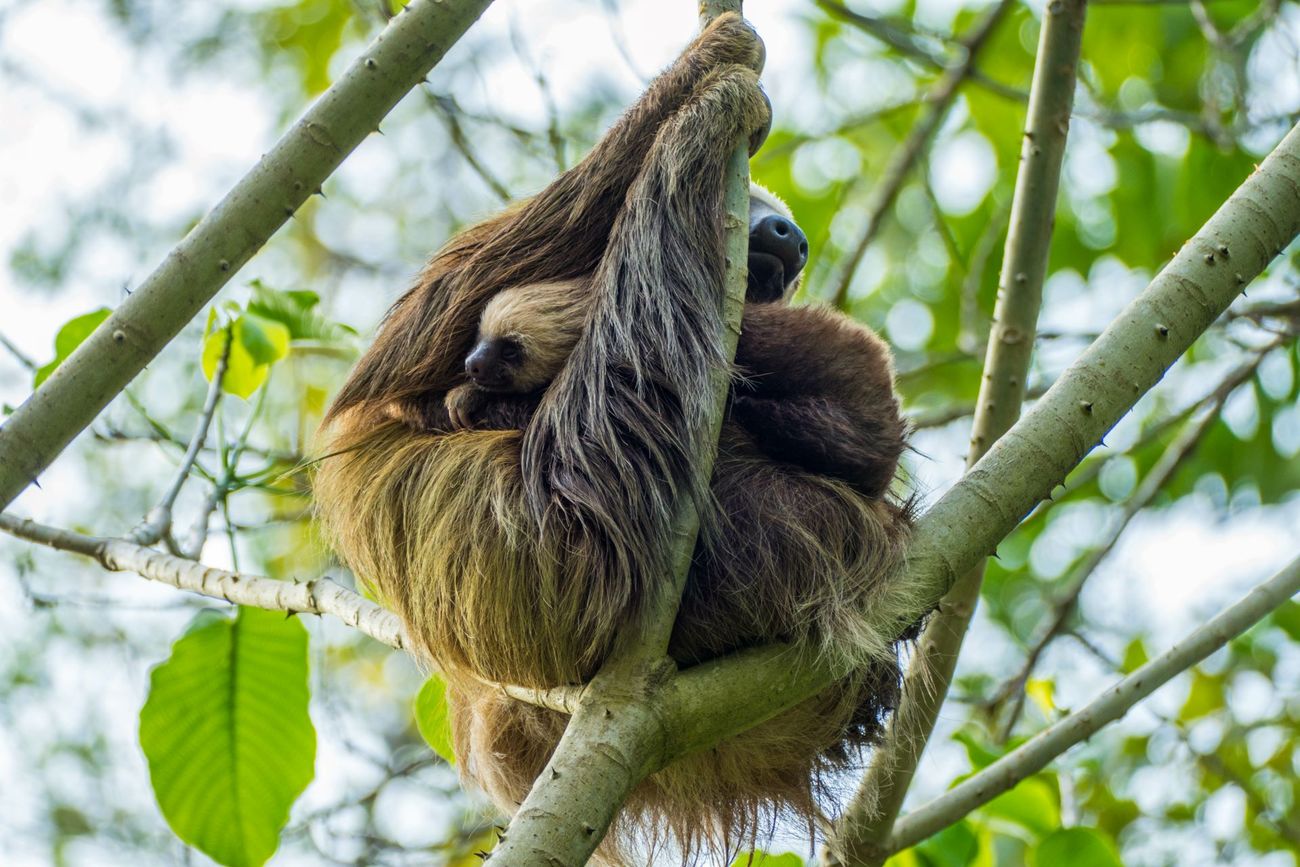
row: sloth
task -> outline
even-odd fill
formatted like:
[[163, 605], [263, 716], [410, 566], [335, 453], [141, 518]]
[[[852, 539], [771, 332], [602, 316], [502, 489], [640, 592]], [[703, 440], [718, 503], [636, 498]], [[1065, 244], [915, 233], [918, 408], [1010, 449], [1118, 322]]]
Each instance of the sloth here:
[[[566, 716], [508, 698], [499, 683], [545, 688], [585, 682], [597, 671], [622, 632], [637, 625], [654, 588], [671, 579], [674, 515], [680, 497], [692, 497], [703, 523], [668, 652], [682, 668], [754, 645], [789, 641], [793, 652], [830, 659], [845, 673], [821, 694], [714, 748], [685, 757], [652, 774], [628, 799], [604, 851], [632, 838], [671, 838], [687, 852], [745, 843], [784, 814], [813, 823], [822, 815], [828, 779], [876, 741], [898, 691], [897, 634], [916, 619], [916, 600], [890, 577], [910, 530], [910, 510], [889, 490], [905, 440], [888, 351], [874, 335], [837, 314], [784, 305], [808, 251], [777, 243], [775, 215], [793, 232], [795, 223], [761, 196], [751, 204], [750, 282], [729, 405], [711, 477], [700, 464], [714, 450], [709, 423], [715, 374], [729, 369], [723, 355], [723, 176], [734, 142], [747, 138], [753, 153], [770, 124], [770, 107], [758, 84], [763, 44], [738, 15], [716, 18], [579, 163], [534, 196], [452, 237], [393, 307], [327, 413], [315, 486], [317, 509], [328, 540], [359, 579], [402, 618], [414, 650], [436, 664], [448, 681], [458, 767], [508, 813], [522, 802], [564, 730]], [[495, 340], [483, 369], [521, 362], [508, 387], [462, 402], [475, 357], [497, 314], [520, 323], [514, 348]], [[900, 628], [879, 633], [863, 626], [865, 610]]]

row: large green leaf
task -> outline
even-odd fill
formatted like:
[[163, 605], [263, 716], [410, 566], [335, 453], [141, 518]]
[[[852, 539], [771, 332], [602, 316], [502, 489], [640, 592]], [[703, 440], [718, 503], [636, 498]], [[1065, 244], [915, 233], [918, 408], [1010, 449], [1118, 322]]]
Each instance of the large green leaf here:
[[201, 616], [173, 646], [171, 657], [153, 670], [149, 695], [140, 715], [140, 741], [149, 765], [153, 788], [163, 815], [178, 837], [228, 867], [263, 864], [274, 852], [293, 803], [313, 777], [316, 737], [309, 715], [307, 634], [301, 623], [274, 612], [242, 607], [236, 617]]
[[428, 678], [421, 688], [416, 697], [414, 710], [418, 729], [424, 739], [435, 752], [451, 764], [455, 763], [445, 682], [439, 677], [434, 675]]
[[72, 319], [65, 323], [57, 333], [55, 340], [55, 358], [35, 371], [33, 387], [39, 387], [54, 371], [110, 314], [109, 308], [102, 307]]

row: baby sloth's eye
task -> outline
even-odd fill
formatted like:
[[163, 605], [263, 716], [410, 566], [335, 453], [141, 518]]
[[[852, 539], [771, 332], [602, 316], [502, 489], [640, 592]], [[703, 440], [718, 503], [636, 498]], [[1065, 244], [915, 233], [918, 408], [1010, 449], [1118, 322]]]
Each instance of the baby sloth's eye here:
[[518, 363], [522, 357], [522, 351], [520, 346], [513, 341], [505, 341], [502, 346], [500, 351], [502, 360], [508, 363]]

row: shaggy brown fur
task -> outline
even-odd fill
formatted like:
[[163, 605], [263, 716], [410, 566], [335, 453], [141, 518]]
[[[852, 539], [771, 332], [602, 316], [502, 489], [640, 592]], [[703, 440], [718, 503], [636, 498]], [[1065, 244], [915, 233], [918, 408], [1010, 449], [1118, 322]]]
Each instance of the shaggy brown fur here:
[[[618, 632], [639, 617], [650, 584], [668, 579], [673, 507], [678, 496], [694, 496], [707, 524], [687, 585], [670, 652], [684, 665], [778, 638], [865, 670], [851, 673], [821, 695], [712, 750], [674, 763], [640, 786], [619, 820], [622, 832], [671, 833], [683, 847], [740, 844], [787, 810], [810, 820], [817, 812], [820, 780], [873, 738], [898, 686], [892, 637], [863, 631], [858, 613], [869, 608], [910, 616], [912, 603], [882, 580], [907, 535], [907, 510], [883, 494], [897, 464], [903, 438], [885, 348], [870, 334], [831, 314], [770, 306], [748, 310], [739, 364], [750, 376], [737, 383], [712, 480], [700, 485], [697, 461], [710, 450], [705, 422], [722, 329], [722, 178], [731, 145], [739, 135], [762, 136], [769, 110], [756, 82], [763, 50], [752, 32], [736, 16], [722, 16], [702, 34], [582, 162], [532, 199], [453, 238], [397, 304], [332, 406], [328, 453], [316, 479], [319, 513], [342, 558], [398, 613], [453, 684], [456, 746], [464, 771], [509, 812], [523, 799], [562, 731], [562, 716], [507, 699], [482, 679], [540, 687], [583, 682], [600, 666]], [[445, 400], [464, 380], [464, 362], [489, 301], [510, 288], [576, 280], [590, 299], [583, 327], [564, 365], [541, 396], [496, 395], [490, 403], [505, 407], [499, 430], [453, 431]]]

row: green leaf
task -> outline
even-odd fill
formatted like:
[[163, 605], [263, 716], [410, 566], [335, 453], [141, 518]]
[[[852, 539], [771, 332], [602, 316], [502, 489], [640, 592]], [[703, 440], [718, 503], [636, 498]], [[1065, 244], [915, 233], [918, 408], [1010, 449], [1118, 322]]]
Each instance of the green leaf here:
[[1280, 628], [1294, 641], [1300, 641], [1300, 604], [1289, 600], [1276, 610], [1271, 617], [1273, 623]]
[[252, 282], [253, 294], [247, 306], [248, 311], [258, 316], [281, 324], [287, 328], [292, 340], [310, 340], [334, 343], [348, 343], [356, 334], [355, 330], [345, 325], [328, 319], [316, 309], [320, 299], [317, 293], [306, 290], [279, 291], [271, 288], [256, 279]]
[[1054, 778], [1044, 774], [1020, 782], [1016, 787], [991, 801], [980, 811], [985, 817], [1002, 819], [1038, 834], [1046, 833], [1060, 827], [1059, 799]]
[[69, 320], [60, 328], [55, 338], [55, 358], [35, 371], [33, 388], [39, 387], [54, 371], [100, 324], [108, 318], [111, 312], [108, 307], [102, 307]]
[[284, 325], [249, 312], [236, 321], [235, 333], [255, 364], [268, 366], [286, 357], [289, 349], [289, 330]]
[[785, 853], [777, 855], [773, 855], [760, 850], [756, 850], [751, 852], [739, 854], [730, 867], [804, 867], [805, 862], [800, 856], [793, 853]]
[[1001, 757], [1002, 753], [990, 748], [986, 743], [969, 729], [962, 729], [953, 734], [952, 739], [964, 745], [973, 770], [983, 769]]
[[931, 867], [967, 867], [979, 852], [979, 840], [969, 822], [962, 821], [943, 830], [924, 841], [916, 848], [924, 857], [924, 861]]
[[264, 383], [272, 365], [287, 355], [289, 346], [289, 331], [283, 324], [249, 313], [242, 313], [225, 327], [217, 325], [219, 318], [215, 309], [210, 312], [203, 343], [201, 360], [205, 377], [211, 381], [230, 336], [235, 338], [229, 350], [226, 372], [222, 382], [222, 390], [246, 399]]
[[1179, 714], [1180, 721], [1191, 721], [1218, 710], [1224, 706], [1225, 700], [1222, 679], [1205, 674], [1202, 670], [1197, 669], [1192, 671], [1192, 685], [1187, 699]]
[[455, 764], [455, 760], [445, 682], [436, 674], [428, 678], [417, 694], [414, 706], [417, 727], [421, 735], [433, 750], [450, 764]]
[[307, 633], [301, 623], [276, 612], [241, 607], [236, 618], [207, 615], [197, 620], [172, 647], [171, 656], [152, 671], [149, 695], [140, 715], [140, 742], [147, 759], [153, 788], [164, 817], [178, 837], [227, 867], [264, 864], [275, 851], [291, 806], [313, 777], [316, 737], [308, 712], [309, 703]]
[[1057, 830], [1039, 842], [1032, 850], [1030, 860], [1031, 867], [1123, 867], [1113, 842], [1104, 832], [1084, 827]]
[[1137, 670], [1150, 659], [1144, 643], [1141, 638], [1135, 638], [1126, 646], [1121, 664], [1121, 672], [1127, 675]]

